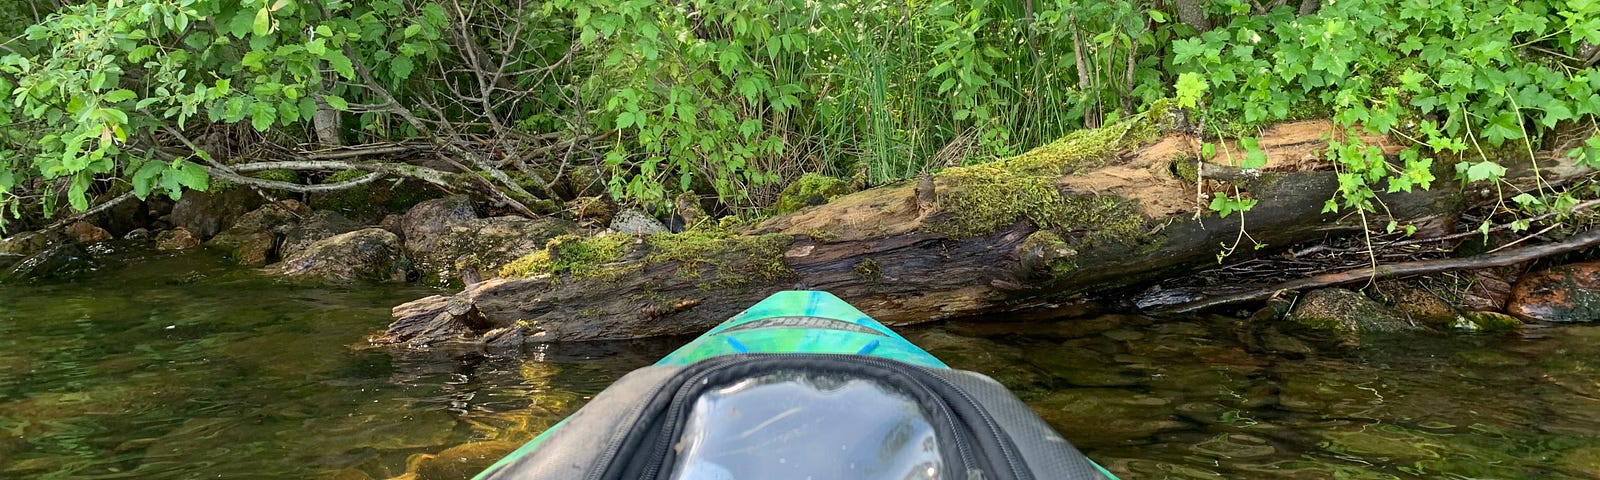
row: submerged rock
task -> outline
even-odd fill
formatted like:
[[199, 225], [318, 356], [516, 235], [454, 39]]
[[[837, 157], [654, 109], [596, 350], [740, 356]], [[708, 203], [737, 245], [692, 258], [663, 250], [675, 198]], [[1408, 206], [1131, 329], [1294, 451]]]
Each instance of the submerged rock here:
[[198, 235], [184, 227], [178, 227], [160, 232], [156, 237], [156, 248], [161, 251], [190, 249], [199, 247], [201, 243]]
[[618, 212], [614, 217], [610, 225], [610, 229], [626, 234], [646, 235], [662, 233], [668, 233], [669, 229], [658, 220], [637, 209], [629, 208]]
[[284, 276], [309, 278], [332, 283], [350, 283], [360, 281], [391, 282], [403, 282], [406, 278], [408, 266], [399, 241], [395, 235], [380, 228], [369, 228], [335, 236], [313, 243], [304, 251], [277, 264], [269, 270], [273, 273]]
[[74, 242], [85, 245], [89, 245], [109, 241], [114, 237], [106, 230], [88, 222], [78, 221], [66, 227], [65, 232]]
[[16, 261], [8, 268], [0, 273], [0, 283], [11, 282], [25, 282], [41, 280], [56, 280], [68, 278], [93, 270], [96, 265], [89, 253], [77, 244], [63, 243], [48, 248], [42, 251]]
[[1389, 333], [1418, 329], [1396, 312], [1358, 292], [1335, 288], [1328, 288], [1310, 292], [1302, 296], [1294, 309], [1286, 319], [1292, 323], [1308, 329], [1346, 334]]
[[413, 454], [407, 461], [407, 475], [412, 475], [417, 480], [440, 480], [470, 478], [480, 472], [517, 448], [520, 444], [504, 441], [486, 441], [468, 443], [449, 448], [437, 454]]
[[1075, 388], [1047, 394], [1041, 398], [1026, 399], [1038, 414], [1065, 437], [1070, 439], [1079, 448], [1091, 448], [1114, 445], [1151, 436], [1162, 431], [1189, 428], [1185, 423], [1173, 418], [1171, 400], [1126, 389], [1114, 388]]
[[1511, 299], [1506, 309], [1508, 313], [1527, 320], [1554, 322], [1589, 322], [1600, 321], [1600, 262], [1586, 262], [1553, 267], [1523, 276], [1512, 290]]

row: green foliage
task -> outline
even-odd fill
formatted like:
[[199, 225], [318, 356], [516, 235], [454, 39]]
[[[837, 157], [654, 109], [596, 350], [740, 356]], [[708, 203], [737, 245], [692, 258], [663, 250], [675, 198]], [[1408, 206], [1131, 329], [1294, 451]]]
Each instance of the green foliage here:
[[[1592, 126], [1600, 105], [1600, 70], [1561, 63], [1560, 56], [1577, 57], [1584, 42], [1600, 41], [1600, 2], [1541, 0], [1510, 3], [1479, 0], [1327, 1], [1315, 15], [1297, 16], [1287, 7], [1261, 15], [1235, 15], [1230, 25], [1172, 43], [1172, 63], [1180, 72], [1179, 97], [1196, 91], [1188, 75], [1202, 73], [1213, 91], [1208, 107], [1213, 123], [1232, 130], [1295, 117], [1302, 101], [1328, 108], [1341, 126], [1404, 139], [1409, 143], [1394, 163], [1374, 147], [1362, 145], [1355, 135], [1331, 145], [1328, 153], [1339, 171], [1340, 188], [1325, 207], [1375, 211], [1376, 188], [1391, 192], [1430, 187], [1436, 159], [1455, 164], [1456, 177], [1464, 182], [1497, 181], [1506, 171], [1489, 153], [1522, 150], [1528, 154], [1563, 121]], [[1600, 151], [1590, 147], [1572, 151], [1585, 164], [1600, 165]], [[1213, 207], [1232, 207], [1226, 199]]]
[[317, 97], [340, 109], [369, 94], [349, 86], [358, 79], [351, 53], [368, 65], [386, 65], [372, 74], [381, 81], [397, 87], [409, 78], [416, 63], [434, 61], [447, 20], [443, 8], [434, 3], [393, 0], [351, 3], [304, 3], [293, 0], [115, 0], [67, 6], [26, 29], [26, 35], [0, 61], [0, 89], [9, 95], [0, 108], [0, 121], [21, 123], [23, 130], [7, 134], [0, 156], [29, 160], [0, 162], [0, 204], [13, 203], [22, 179], [40, 179], [47, 194], [64, 185], [73, 208], [86, 209], [88, 187], [97, 179], [111, 178], [130, 183], [140, 198], [158, 191], [177, 197], [183, 189], [205, 189], [210, 178], [204, 165], [216, 161], [200, 149], [177, 155], [158, 147], [158, 136], [172, 135], [199, 124], [245, 123], [261, 133], [276, 128], [301, 128], [316, 110]]
[[[611, 72], [588, 84], [606, 113], [601, 125], [624, 132], [605, 159], [614, 174], [610, 188], [616, 196], [649, 202], [664, 202], [670, 190], [710, 187], [725, 201], [776, 190], [776, 181], [796, 178], [808, 165], [798, 163], [800, 154], [824, 163], [809, 170], [862, 171], [870, 184], [905, 179], [934, 167], [1015, 154], [1079, 127], [1087, 109], [1099, 104], [1122, 105], [1122, 98], [1156, 99], [1162, 96], [1156, 33], [1145, 28], [1147, 14], [1135, 5], [1057, 1], [1038, 4], [985, 0], [941, 1], [895, 5], [878, 2], [761, 2], [749, 0], [702, 0], [687, 2], [620, 2], [612, 0], [565, 0], [552, 3], [556, 9], [573, 13], [580, 38]], [[1087, 29], [1101, 33], [1083, 40], [1108, 81], [1082, 90], [1073, 72], [1075, 33]], [[1139, 85], [1127, 85], [1123, 79], [1128, 71], [1138, 72]], [[1139, 63], [1129, 70], [1124, 63], [1131, 58]]]

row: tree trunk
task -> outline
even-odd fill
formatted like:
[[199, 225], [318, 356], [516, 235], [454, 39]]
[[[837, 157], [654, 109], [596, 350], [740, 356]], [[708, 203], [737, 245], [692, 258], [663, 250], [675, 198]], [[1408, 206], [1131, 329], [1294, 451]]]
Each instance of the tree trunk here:
[[[926, 183], [890, 185], [841, 197], [830, 203], [772, 219], [737, 234], [694, 232], [628, 239], [618, 253], [567, 273], [485, 281], [452, 296], [434, 296], [394, 308], [395, 322], [375, 341], [417, 347], [447, 343], [504, 346], [553, 341], [594, 340], [699, 333], [775, 291], [798, 288], [829, 290], [887, 324], [898, 325], [1041, 306], [1076, 294], [1109, 291], [1215, 265], [1220, 244], [1235, 244], [1243, 227], [1259, 242], [1279, 247], [1360, 230], [1358, 215], [1321, 212], [1338, 183], [1322, 155], [1336, 128], [1328, 121], [1295, 122], [1266, 129], [1259, 141], [1270, 161], [1261, 171], [1242, 171], [1219, 164], [1243, 150], [1225, 141], [1215, 163], [1197, 163], [1198, 140], [1168, 127], [1182, 115], [1152, 111], [1123, 122], [1081, 132], [1022, 155], [982, 165], [946, 169], [933, 177], [932, 205], [927, 200]], [[1441, 160], [1434, 190], [1381, 196], [1400, 224], [1453, 222], [1461, 208], [1491, 200], [1492, 188], [1457, 189]], [[1203, 209], [1196, 194], [1236, 189], [1260, 201], [1252, 211], [1223, 218]], [[1559, 183], [1591, 173], [1573, 165], [1545, 159], [1540, 166], [1547, 182]], [[1525, 161], [1505, 176], [1512, 183], [1532, 185], [1533, 175]], [[1364, 139], [1392, 154], [1399, 149], [1381, 137]], [[1368, 224], [1385, 225], [1389, 218], [1369, 216]]]

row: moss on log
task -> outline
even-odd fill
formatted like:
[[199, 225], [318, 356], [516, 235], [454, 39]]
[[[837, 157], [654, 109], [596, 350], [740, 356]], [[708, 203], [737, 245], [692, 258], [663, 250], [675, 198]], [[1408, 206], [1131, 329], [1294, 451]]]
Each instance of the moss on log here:
[[[1220, 217], [1203, 209], [1203, 194], [1236, 188], [1261, 202], [1248, 214], [1249, 233], [1260, 242], [1281, 246], [1359, 230], [1360, 219], [1321, 211], [1338, 182], [1321, 155], [1337, 129], [1328, 121], [1301, 121], [1265, 129], [1259, 142], [1269, 158], [1265, 169], [1242, 171], [1228, 166], [1228, 152], [1241, 152], [1234, 143], [1223, 142], [1221, 158], [1198, 162], [1199, 140], [1169, 128], [1181, 113], [1160, 108], [1112, 125], [1076, 133], [1022, 155], [985, 164], [947, 169], [929, 178], [857, 192], [737, 230], [713, 229], [641, 237], [619, 236], [553, 241], [547, 250], [509, 265], [501, 278], [473, 285], [453, 296], [436, 296], [396, 307], [394, 324], [377, 341], [415, 347], [461, 342], [504, 346], [553, 341], [616, 339], [701, 332], [775, 291], [798, 288], [830, 290], [883, 322], [894, 325], [1013, 310], [1046, 304], [1070, 295], [1121, 288], [1215, 264], [1219, 244], [1236, 239], [1242, 216]], [[1403, 224], [1450, 217], [1466, 205], [1486, 201], [1481, 188], [1464, 193], [1447, 183], [1431, 190], [1381, 196], [1396, 220]], [[1589, 174], [1583, 168], [1547, 162], [1540, 165], [1548, 183]], [[1530, 181], [1530, 168], [1511, 168], [1511, 182]], [[1381, 137], [1365, 139], [1392, 154], [1398, 149]], [[1441, 162], [1436, 176], [1448, 179], [1450, 166]]]

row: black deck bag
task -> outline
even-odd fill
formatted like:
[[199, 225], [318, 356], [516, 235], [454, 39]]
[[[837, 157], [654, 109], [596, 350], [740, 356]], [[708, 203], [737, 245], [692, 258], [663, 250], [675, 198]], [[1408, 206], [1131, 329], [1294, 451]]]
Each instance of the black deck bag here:
[[947, 479], [952, 480], [1084, 480], [1104, 478], [1086, 458], [1002, 386], [984, 375], [956, 370], [927, 368], [870, 356], [795, 354], [749, 354], [714, 357], [685, 367], [646, 367], [621, 378], [563, 423], [530, 453], [479, 476], [495, 480], [855, 480]]

